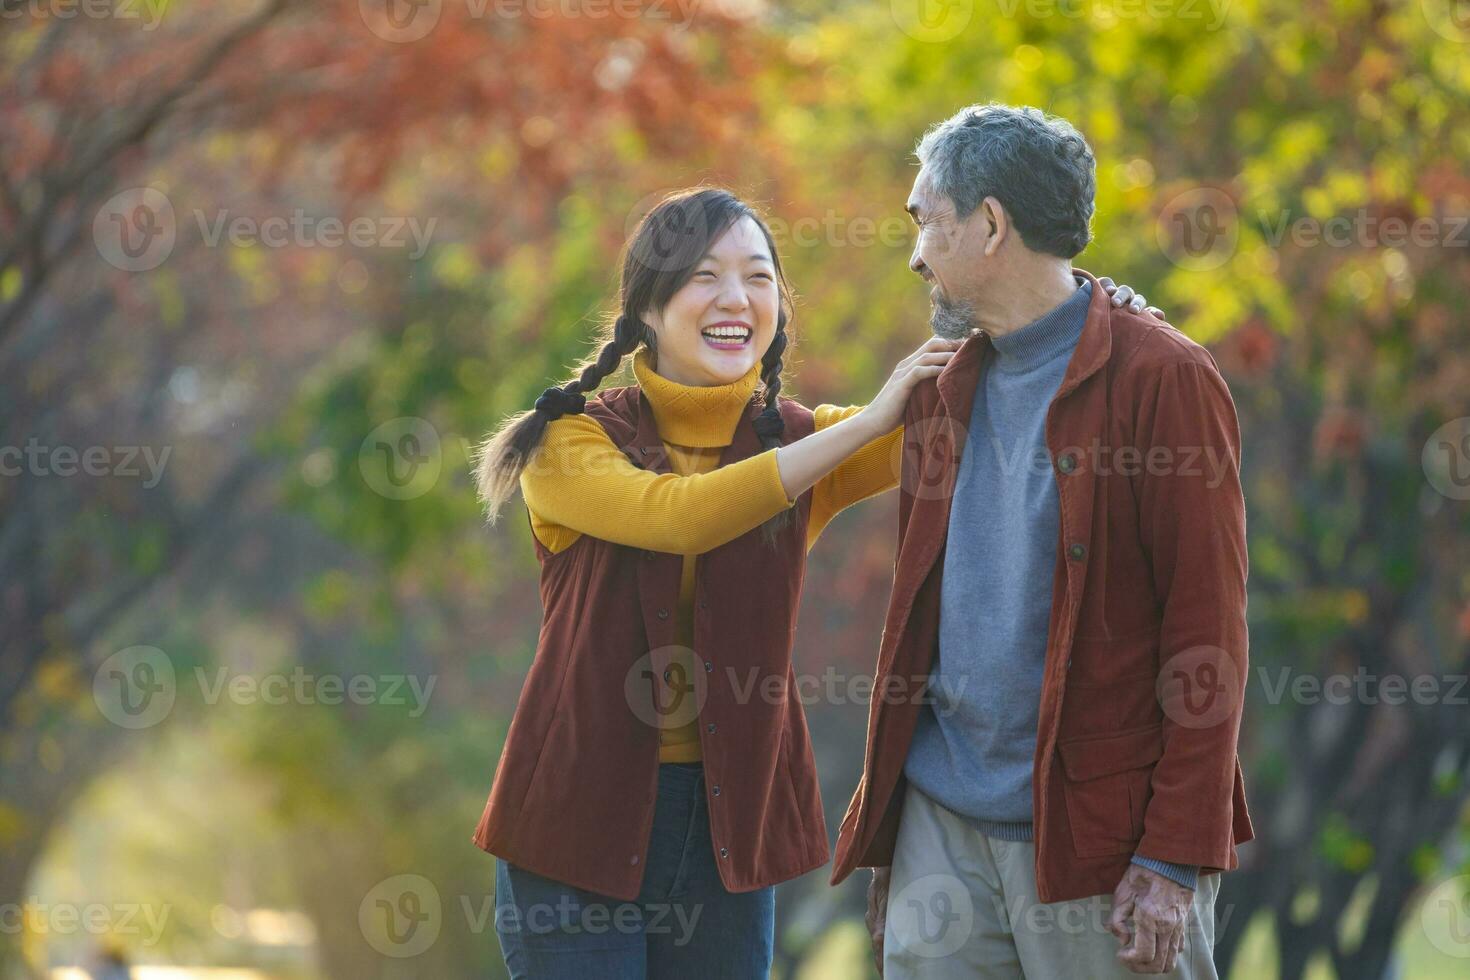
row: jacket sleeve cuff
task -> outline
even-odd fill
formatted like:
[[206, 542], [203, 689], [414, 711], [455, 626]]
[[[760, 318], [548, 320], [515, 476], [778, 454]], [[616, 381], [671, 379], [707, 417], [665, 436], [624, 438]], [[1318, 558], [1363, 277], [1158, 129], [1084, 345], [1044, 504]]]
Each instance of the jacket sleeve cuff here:
[[1186, 888], [1196, 889], [1199, 866], [1176, 864], [1152, 859], [1136, 854], [1131, 858], [1133, 863], [1155, 872]]

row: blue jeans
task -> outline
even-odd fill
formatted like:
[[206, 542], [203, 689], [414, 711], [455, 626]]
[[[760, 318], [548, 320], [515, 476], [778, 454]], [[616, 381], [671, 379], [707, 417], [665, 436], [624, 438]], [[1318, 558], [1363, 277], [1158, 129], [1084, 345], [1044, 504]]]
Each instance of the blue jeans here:
[[496, 929], [511, 980], [734, 980], [767, 980], [771, 966], [774, 934], [774, 887], [736, 894], [726, 891], [719, 877], [710, 831], [701, 764], [660, 764], [656, 808], [642, 886], [636, 902], [622, 901], [548, 879], [498, 859], [496, 878]]

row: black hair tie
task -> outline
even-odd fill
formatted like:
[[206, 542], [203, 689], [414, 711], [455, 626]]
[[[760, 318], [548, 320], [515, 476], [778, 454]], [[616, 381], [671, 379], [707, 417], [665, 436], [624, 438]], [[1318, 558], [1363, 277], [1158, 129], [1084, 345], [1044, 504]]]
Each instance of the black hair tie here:
[[582, 393], [558, 387], [548, 387], [534, 403], [534, 409], [545, 414], [553, 421], [568, 413], [579, 414], [584, 411], [586, 398]]
[[762, 438], [780, 437], [784, 432], [784, 419], [774, 407], [768, 407], [754, 420], [754, 428], [758, 436]]

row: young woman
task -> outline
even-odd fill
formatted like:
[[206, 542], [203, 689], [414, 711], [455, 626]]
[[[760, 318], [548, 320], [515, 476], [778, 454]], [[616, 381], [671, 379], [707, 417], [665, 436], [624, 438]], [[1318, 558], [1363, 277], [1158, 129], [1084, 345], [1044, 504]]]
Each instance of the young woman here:
[[[790, 655], [807, 549], [844, 507], [897, 486], [901, 414], [913, 385], [939, 374], [961, 342], [932, 338], [902, 360], [868, 406], [808, 408], [780, 395], [791, 305], [771, 233], [754, 210], [723, 189], [700, 189], [669, 196], [643, 219], [625, 249], [618, 315], [606, 330], [600, 352], [568, 384], [546, 389], [533, 410], [510, 419], [478, 453], [477, 478], [492, 523], [517, 484], [524, 494], [541, 569], [542, 629], [474, 843], [497, 856], [496, 927], [512, 978], [683, 978], [751, 980], [769, 975], [774, 932], [774, 885], [826, 864], [829, 850], [813, 758]], [[586, 397], [631, 354], [637, 384]]]

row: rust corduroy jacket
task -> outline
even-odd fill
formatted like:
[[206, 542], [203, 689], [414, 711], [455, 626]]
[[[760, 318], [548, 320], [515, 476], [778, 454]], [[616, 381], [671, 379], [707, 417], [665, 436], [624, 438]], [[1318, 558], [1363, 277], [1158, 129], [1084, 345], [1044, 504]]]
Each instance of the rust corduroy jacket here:
[[[1239, 432], [1232, 399], [1210, 353], [1165, 323], [1114, 308], [1093, 276], [1092, 299], [1081, 336], [1048, 411], [1044, 435], [1058, 488], [1060, 521], [1033, 778], [1037, 890], [1043, 903], [1111, 893], [1135, 854], [1214, 871], [1238, 866], [1235, 845], [1253, 838], [1236, 750], [1247, 668], [1245, 508], [1239, 478]], [[890, 865], [903, 800], [903, 770], [921, 702], [901, 695], [926, 679], [938, 652], [939, 608], [950, 500], [962, 460], [977, 382], [993, 347], [982, 334], [967, 341], [935, 381], [921, 383], [910, 400], [905, 421], [896, 571], [871, 700], [864, 771], [839, 832], [832, 881], [837, 884], [859, 866]]]
[[[723, 883], [732, 892], [748, 891], [795, 877], [827, 863], [829, 852], [811, 745], [790, 659], [806, 556], [806, 524], [812, 499], [810, 489], [799, 497], [773, 549], [757, 528], [698, 557], [694, 625], [694, 676], [677, 685], [690, 693], [676, 702], [655, 704], [650, 676], [681, 668], [674, 657], [682, 556], [635, 549], [586, 535], [555, 555], [536, 541], [544, 615], [537, 650], [511, 724], [489, 798], [472, 839], [477, 846], [545, 877], [625, 901], [639, 893], [655, 810], [660, 727], [682, 725], [697, 711], [714, 853]], [[585, 409], [637, 466], [656, 472], [671, 472], [647, 397], [634, 386], [603, 391]], [[751, 422], [761, 406], [749, 407], [719, 463], [727, 465], [763, 451]], [[780, 398], [787, 443], [813, 432], [813, 413], [793, 400]]]

